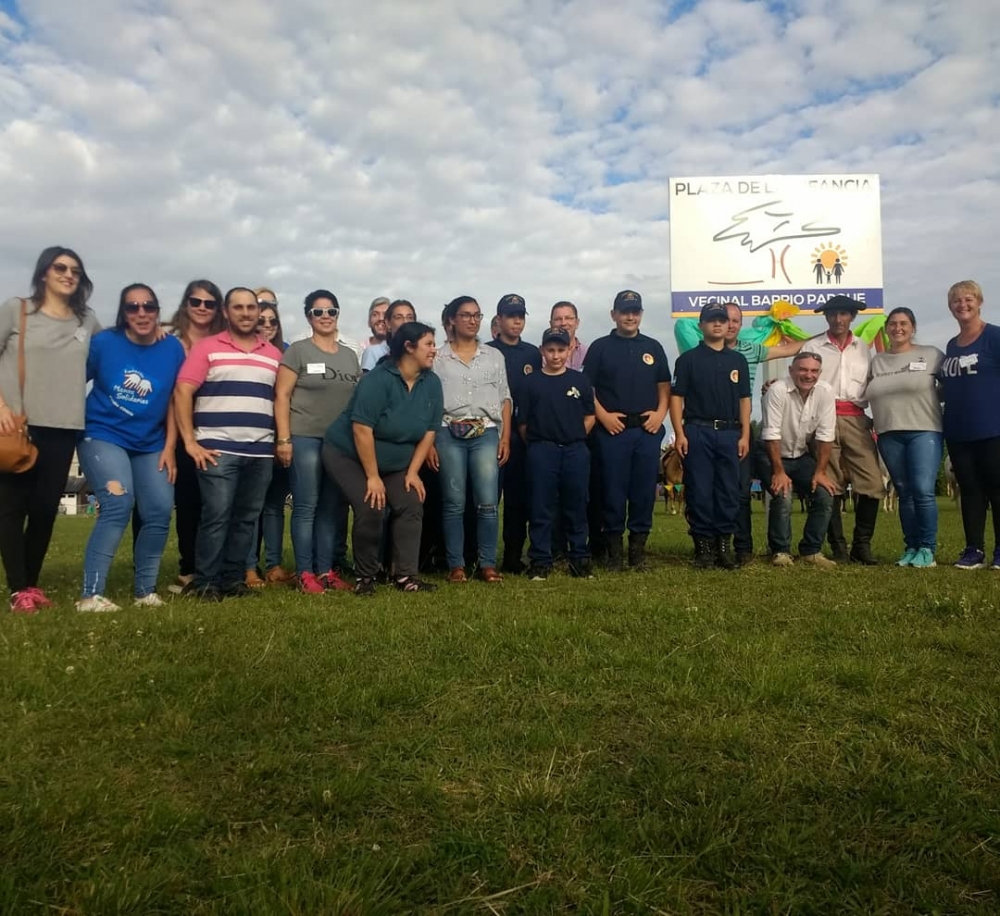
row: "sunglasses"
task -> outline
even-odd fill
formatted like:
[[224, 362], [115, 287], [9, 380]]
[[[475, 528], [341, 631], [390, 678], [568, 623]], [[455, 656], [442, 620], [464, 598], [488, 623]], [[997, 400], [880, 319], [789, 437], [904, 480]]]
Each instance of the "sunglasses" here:
[[278, 302], [275, 300], [262, 299], [258, 299], [258, 305], [262, 308], [268, 307], [272, 308], [276, 308], [278, 306]]
[[154, 314], [160, 312], [160, 306], [156, 303], [152, 301], [144, 301], [140, 302], [127, 302], [123, 304], [124, 311], [129, 314], [136, 314], [140, 312]]
[[82, 271], [79, 267], [75, 267], [62, 262], [54, 262], [49, 267], [59, 275], [63, 275], [68, 272], [75, 278], [80, 278], [82, 275]]
[[270, 327], [279, 325], [278, 319], [261, 318], [258, 322], [258, 327]]
[[189, 307], [194, 308], [203, 307], [210, 310], [216, 309], [218, 304], [217, 300], [213, 299], [205, 299], [193, 296], [188, 296], [187, 303]]
[[339, 308], [333, 307], [328, 308], [314, 308], [310, 309], [310, 315], [314, 318], [322, 318], [324, 315], [331, 318], [336, 318], [339, 314]]

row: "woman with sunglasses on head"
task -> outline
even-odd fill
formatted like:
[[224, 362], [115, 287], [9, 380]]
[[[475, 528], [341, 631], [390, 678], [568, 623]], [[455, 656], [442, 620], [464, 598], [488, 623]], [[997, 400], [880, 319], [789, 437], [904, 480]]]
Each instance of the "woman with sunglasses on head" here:
[[[11, 593], [10, 608], [17, 613], [32, 614], [52, 603], [37, 585], [73, 456], [78, 432], [83, 429], [87, 355], [92, 335], [101, 328], [87, 303], [93, 287], [79, 256], [70, 249], [58, 246], [45, 249], [38, 258], [32, 278], [32, 292], [29, 299], [12, 298], [0, 306], [0, 430], [6, 433], [16, 432], [15, 415], [25, 413], [38, 456], [34, 466], [24, 473], [0, 473], [0, 553]], [[25, 376], [23, 400], [19, 378], [18, 357], [22, 307], [25, 313]]]
[[[201, 496], [195, 464], [178, 436], [176, 451], [176, 472], [175, 485], [176, 527], [179, 556], [179, 574], [175, 583], [169, 587], [170, 592], [178, 593], [193, 580], [195, 565], [195, 544], [201, 515]], [[182, 343], [185, 354], [189, 354], [194, 343], [219, 333], [226, 327], [222, 307], [223, 295], [218, 286], [209, 280], [199, 279], [187, 284], [178, 309], [170, 321], [173, 335]], [[133, 517], [133, 530], [140, 528]]]
[[336, 339], [340, 305], [334, 293], [321, 289], [311, 292], [305, 299], [305, 316], [312, 332], [309, 338], [293, 343], [284, 354], [275, 386], [276, 453], [279, 464], [288, 469], [293, 501], [291, 531], [298, 585], [304, 593], [320, 593], [327, 589], [350, 590], [341, 577], [344, 547], [338, 551], [337, 543], [346, 541], [347, 505], [334, 482], [324, 474], [321, 452], [326, 429], [340, 416], [350, 399], [360, 376], [359, 361], [354, 351]]
[[153, 290], [144, 284], [131, 284], [121, 291], [115, 327], [94, 336], [87, 363], [87, 379], [94, 383], [86, 402], [86, 425], [77, 447], [82, 470], [98, 500], [100, 511], [85, 550], [82, 596], [75, 606], [80, 611], [115, 611], [120, 608], [104, 596], [108, 572], [135, 505], [143, 521], [134, 543], [134, 590], [136, 607], [160, 607], [163, 603], [155, 591], [174, 502], [175, 456], [177, 438], [171, 401], [175, 380], [186, 354], [177, 337], [159, 335], [160, 306]]
[[497, 510], [499, 469], [509, 458], [512, 404], [503, 356], [495, 348], [483, 346], [478, 338], [482, 317], [481, 309], [473, 297], [459, 296], [446, 306], [443, 316], [448, 342], [437, 352], [434, 369], [441, 380], [444, 396], [443, 428], [429, 457], [430, 465], [440, 472], [443, 503], [443, 524], [450, 583], [467, 582], [464, 557], [466, 489], [471, 486], [477, 519], [478, 576], [484, 581], [495, 584], [503, 579], [496, 567], [496, 557], [499, 523]]
[[[249, 587], [258, 589], [270, 584], [287, 584], [293, 577], [282, 567], [285, 511], [285, 503], [289, 493], [289, 480], [287, 468], [276, 459], [271, 480], [266, 493], [264, 506], [257, 524], [252, 550], [247, 559], [245, 582]], [[282, 352], [286, 351], [289, 345], [284, 341], [276, 294], [269, 288], [261, 287], [254, 290], [260, 309], [260, 317], [258, 321], [258, 335]], [[263, 578], [258, 567], [262, 545], [264, 549], [265, 561]]]

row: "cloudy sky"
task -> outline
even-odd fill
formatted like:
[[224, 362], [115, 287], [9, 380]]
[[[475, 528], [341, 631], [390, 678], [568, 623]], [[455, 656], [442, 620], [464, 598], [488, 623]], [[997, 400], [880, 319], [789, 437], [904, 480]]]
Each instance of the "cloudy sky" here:
[[221, 285], [273, 285], [295, 337], [303, 294], [322, 285], [341, 297], [344, 332], [363, 335], [367, 303], [378, 294], [409, 297], [427, 319], [457, 293], [476, 295], [488, 314], [502, 293], [519, 291], [529, 303], [528, 339], [538, 339], [553, 301], [567, 297], [581, 306], [584, 340], [607, 330], [610, 298], [624, 286], [640, 290], [647, 305], [644, 328], [671, 341], [668, 178], [683, 175], [872, 172], [881, 174], [885, 301], [915, 308], [925, 341], [942, 345], [952, 330], [943, 301], [949, 283], [969, 276], [982, 282], [988, 305], [1000, 298], [1000, 6], [997, 0], [795, 0], [791, 2], [544, 0], [334, 2], [310, 0], [0, 0], [0, 283], [5, 294], [24, 294], [37, 253], [51, 243], [77, 248], [97, 286], [92, 305], [108, 321], [124, 283], [149, 282], [172, 309], [188, 279], [204, 274]]

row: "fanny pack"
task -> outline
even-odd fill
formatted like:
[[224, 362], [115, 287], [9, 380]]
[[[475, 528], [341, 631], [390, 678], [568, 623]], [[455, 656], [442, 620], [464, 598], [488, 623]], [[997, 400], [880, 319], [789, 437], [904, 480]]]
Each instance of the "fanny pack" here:
[[462, 418], [464, 419], [448, 421], [448, 429], [453, 438], [461, 440], [471, 439], [481, 437], [485, 432], [487, 428], [485, 419], [481, 418]]

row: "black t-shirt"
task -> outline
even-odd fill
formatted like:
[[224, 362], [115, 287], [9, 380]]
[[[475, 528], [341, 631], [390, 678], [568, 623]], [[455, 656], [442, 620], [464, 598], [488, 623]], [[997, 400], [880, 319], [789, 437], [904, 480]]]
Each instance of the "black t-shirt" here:
[[522, 382], [536, 371], [540, 371], [542, 366], [542, 359], [540, 351], [537, 347], [522, 340], [513, 345], [506, 344], [498, 338], [491, 341], [486, 345], [498, 349], [504, 357], [507, 377], [513, 405], [513, 415], [517, 417], [521, 397], [520, 390]]
[[593, 386], [595, 394], [606, 411], [627, 414], [637, 414], [655, 411], [659, 403], [658, 384], [671, 381], [671, 373], [666, 355], [659, 341], [640, 333], [634, 338], [623, 337], [613, 331], [607, 336], [596, 340], [591, 344], [584, 361], [583, 371]]
[[584, 423], [585, 417], [594, 415], [594, 400], [592, 386], [582, 372], [569, 369], [558, 375], [548, 375], [540, 371], [530, 375], [522, 381], [519, 423], [527, 425], [527, 442], [544, 441], [565, 444], [585, 440], [587, 435]]
[[740, 399], [751, 397], [749, 366], [744, 356], [732, 349], [727, 348], [717, 351], [702, 342], [698, 346], [680, 355], [676, 362], [672, 393], [684, 398], [684, 419], [720, 420], [738, 421], [740, 417]]

